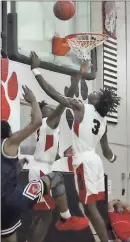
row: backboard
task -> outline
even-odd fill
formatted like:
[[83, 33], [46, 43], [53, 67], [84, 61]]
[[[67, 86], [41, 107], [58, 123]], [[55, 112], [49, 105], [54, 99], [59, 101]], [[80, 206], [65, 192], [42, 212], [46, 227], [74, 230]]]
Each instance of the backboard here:
[[[79, 71], [81, 62], [73, 52], [69, 51], [66, 56], [59, 56], [53, 55], [52, 50], [52, 44], [54, 36], [61, 37], [61, 38], [73, 33], [84, 32], [91, 32], [91, 3], [87, 1], [74, 2], [76, 9], [75, 16], [71, 20], [67, 21], [62, 21], [58, 19], [54, 16], [53, 9], [54, 4], [55, 0], [50, 1], [43, 1], [33, 2], [19, 1], [15, 2], [15, 7], [14, 12], [8, 13], [8, 36], [10, 36], [10, 42], [8, 45], [8, 55], [11, 59], [11, 53], [13, 57], [14, 55], [12, 52], [12, 45], [16, 53], [23, 56], [17, 58], [18, 60], [25, 63], [27, 62], [27, 58], [22, 59], [24, 55], [24, 57], [29, 57], [30, 53], [32, 50], [36, 52], [44, 63], [44, 68], [50, 70], [70, 75], [74, 71]], [[96, 54], [94, 49], [91, 55], [92, 61], [96, 61], [95, 55]], [[91, 68], [89, 73], [93, 73], [93, 68]], [[11, 47], [11, 40], [13, 42]], [[13, 45], [16, 43], [17, 47]]]

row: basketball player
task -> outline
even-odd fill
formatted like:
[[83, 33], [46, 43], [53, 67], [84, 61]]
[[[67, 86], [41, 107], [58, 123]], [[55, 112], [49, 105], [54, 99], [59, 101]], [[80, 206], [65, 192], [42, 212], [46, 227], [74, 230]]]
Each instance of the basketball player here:
[[95, 153], [95, 149], [98, 142], [100, 141], [102, 149], [104, 155], [109, 161], [113, 163], [116, 159], [116, 155], [114, 155], [110, 148], [108, 144], [107, 135], [107, 130], [105, 117], [108, 112], [114, 111], [116, 107], [120, 104], [120, 98], [110, 89], [102, 90], [93, 93], [88, 96], [88, 104], [84, 104], [75, 99], [63, 96], [44, 80], [37, 68], [39, 67], [39, 60], [36, 54], [33, 52], [33, 63], [35, 63], [34, 67], [33, 72], [39, 84], [42, 88], [50, 97], [74, 111], [74, 120], [72, 134], [72, 146], [74, 154], [73, 160], [73, 166], [75, 170], [75, 174], [77, 178], [79, 193], [80, 200], [84, 206], [85, 213], [89, 218], [93, 225], [101, 241], [102, 242], [107, 242], [108, 240], [107, 231], [103, 220], [100, 215], [96, 206], [96, 201], [104, 198], [104, 174], [100, 157]]
[[42, 115], [38, 104], [31, 90], [26, 87], [23, 87], [24, 93], [24, 99], [31, 104], [32, 108], [32, 118], [31, 123], [24, 128], [24, 129], [13, 134], [11, 133], [11, 129], [7, 121], [2, 120], [1, 124], [2, 128], [2, 136], [1, 134], [2, 142], [2, 198], [2, 236], [7, 236], [1, 241], [11, 241], [16, 242], [16, 237], [15, 232], [17, 228], [21, 225], [20, 218], [21, 212], [26, 211], [34, 206], [38, 202], [42, 199], [43, 195], [48, 194], [50, 189], [52, 190], [52, 195], [53, 195], [59, 209], [62, 218], [56, 225], [57, 229], [62, 230], [79, 230], [84, 228], [88, 226], [88, 219], [84, 218], [79, 218], [71, 216], [68, 209], [64, 183], [61, 173], [51, 173], [46, 176], [41, 177], [41, 179], [34, 180], [29, 183], [25, 188], [17, 184], [17, 173], [18, 153], [18, 149], [21, 142], [34, 132], [41, 126], [42, 122]]
[[[39, 104], [42, 114], [42, 124], [41, 128], [37, 131], [37, 140], [36, 149], [34, 155], [34, 162], [29, 170], [29, 180], [39, 178], [41, 174], [47, 174], [52, 171], [51, 166], [55, 161], [58, 149], [59, 135], [59, 125], [61, 116], [65, 109], [65, 106], [61, 105], [54, 109], [43, 101]], [[48, 203], [47, 200], [42, 201], [45, 202], [49, 210], [50, 211], [42, 213], [42, 209], [45, 207], [41, 205], [44, 203], [38, 204], [40, 205], [35, 206], [35, 212], [33, 209], [33, 222], [29, 232], [28, 241], [31, 242], [42, 242], [45, 237], [52, 219], [51, 204]], [[69, 230], [76, 229], [80, 230], [82, 228], [81, 221], [85, 219], [81, 218], [73, 218], [73, 224], [69, 218], [71, 217], [69, 210], [61, 214], [61, 217], [67, 221], [63, 223], [63, 230]], [[73, 97], [76, 91], [81, 76], [82, 75], [78, 74], [71, 77], [71, 85], [67, 93], [67, 96]], [[55, 178], [56, 173], [53, 173], [51, 180]], [[57, 173], [57, 176], [62, 177], [61, 173]], [[50, 196], [49, 200], [51, 201], [52, 199]], [[62, 191], [57, 191], [61, 194]], [[33, 69], [33, 62], [31, 68]], [[64, 203], [63, 199], [60, 201]]]
[[[41, 126], [42, 122], [42, 118], [40, 110], [35, 97], [31, 90], [27, 86], [23, 87], [24, 94], [23, 94], [25, 101], [31, 104], [32, 108], [32, 120], [24, 129], [19, 131], [12, 134], [10, 125], [7, 121], [3, 120], [1, 122], [1, 143], [2, 147], [1, 152], [1, 176], [2, 174], [1, 183], [1, 203], [2, 207], [1, 212], [1, 229], [2, 241], [11, 241], [16, 242], [16, 236], [15, 232], [17, 228], [21, 225], [20, 218], [20, 214], [22, 210], [27, 210], [32, 207], [39, 201], [40, 197], [44, 195], [44, 183], [40, 178], [39, 180], [30, 182], [26, 187], [22, 187], [17, 184], [17, 179], [18, 157], [18, 150], [21, 142], [24, 140]], [[30, 191], [29, 195], [29, 189], [35, 188], [35, 192]]]

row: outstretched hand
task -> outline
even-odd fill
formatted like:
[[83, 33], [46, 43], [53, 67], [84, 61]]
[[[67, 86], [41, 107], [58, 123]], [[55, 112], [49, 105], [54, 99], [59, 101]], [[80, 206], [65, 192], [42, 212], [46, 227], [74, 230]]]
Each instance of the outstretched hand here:
[[40, 66], [40, 60], [36, 53], [35, 52], [31, 52], [30, 59], [31, 57], [31, 70], [37, 68], [41, 67]]
[[25, 101], [29, 103], [34, 103], [32, 102], [36, 101], [35, 95], [33, 93], [27, 86], [22, 86], [23, 92], [24, 92], [23, 95]]

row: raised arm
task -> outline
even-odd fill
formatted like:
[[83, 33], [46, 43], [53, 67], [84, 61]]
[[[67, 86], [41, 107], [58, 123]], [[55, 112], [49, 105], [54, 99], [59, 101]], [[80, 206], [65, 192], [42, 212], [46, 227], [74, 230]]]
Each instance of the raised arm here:
[[14, 133], [8, 138], [7, 139], [4, 143], [4, 152], [7, 154], [5, 155], [14, 156], [17, 154], [20, 143], [23, 141], [34, 132], [42, 125], [42, 115], [39, 106], [33, 93], [27, 86], [23, 86], [23, 90], [24, 92], [23, 96], [26, 102], [30, 103], [30, 104], [32, 108], [32, 114], [31, 121], [26, 127], [21, 130], [18, 131]]
[[[59, 104], [55, 110], [50, 114], [47, 120], [47, 122], [48, 126], [52, 128], [53, 129], [57, 127], [58, 127], [60, 120], [61, 116], [63, 113], [66, 107], [64, 105], [60, 104]], [[69, 97], [73, 97], [78, 87], [78, 84], [81, 77], [82, 76], [78, 74], [76, 75], [71, 76], [71, 84], [67, 92], [66, 96]]]
[[117, 156], [113, 154], [113, 153], [109, 145], [107, 135], [107, 128], [106, 126], [106, 131], [102, 137], [100, 141], [101, 146], [104, 157], [112, 163], [116, 160]]
[[31, 54], [31, 62], [32, 60], [31, 68], [34, 75], [37, 81], [41, 87], [47, 94], [49, 96], [53, 99], [66, 107], [73, 109], [77, 109], [81, 107], [81, 103], [76, 100], [72, 98], [66, 97], [62, 95], [58, 92], [49, 84], [46, 81], [41, 75], [39, 70], [38, 69], [40, 65], [40, 61], [37, 55], [33, 52]]

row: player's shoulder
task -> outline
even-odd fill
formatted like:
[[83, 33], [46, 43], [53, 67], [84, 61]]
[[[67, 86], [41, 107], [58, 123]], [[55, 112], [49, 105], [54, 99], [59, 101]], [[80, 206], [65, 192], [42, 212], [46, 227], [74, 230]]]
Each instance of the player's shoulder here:
[[92, 108], [93, 105], [92, 105], [88, 103], [84, 103], [85, 108]]
[[85, 109], [87, 112], [91, 111], [92, 112], [93, 111], [94, 113], [95, 109], [94, 106], [91, 104], [85, 103], [84, 105]]
[[43, 131], [44, 133], [47, 127], [47, 118], [43, 118], [42, 120], [42, 124], [39, 129], [38, 129], [36, 133], [38, 133], [39, 131], [40, 135]]
[[46, 122], [47, 121], [47, 117], [43, 118], [42, 119], [42, 123]]
[[105, 124], [106, 126], [107, 122], [107, 118], [100, 115], [96, 110], [95, 108], [95, 112], [99, 120]]
[[125, 208], [127, 209], [124, 209], [124, 214], [126, 215], [130, 215], [130, 211], [129, 208]]
[[102, 126], [103, 130], [104, 130], [104, 134], [107, 133], [107, 122], [106, 118], [99, 115], [98, 117], [97, 115], [97, 118]]
[[48, 118], [43, 118], [42, 121], [42, 127], [41, 125], [40, 130], [46, 133], [46, 135], [49, 134], [47, 135], [58, 134], [59, 132], [59, 125], [55, 128], [51, 128], [47, 121]]

